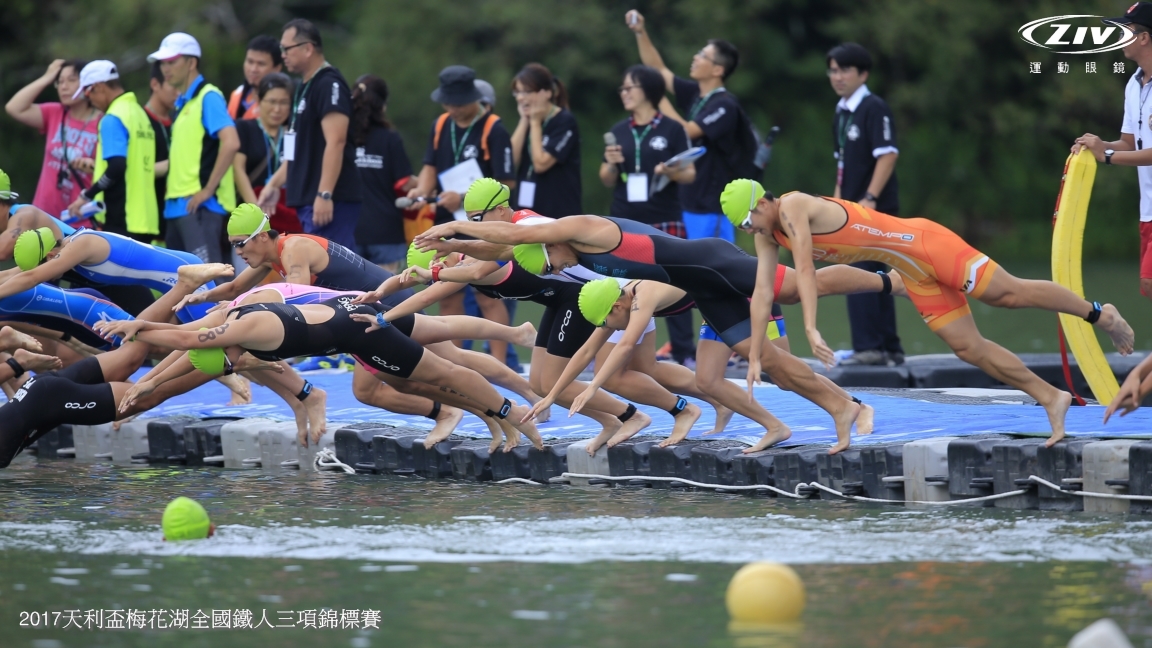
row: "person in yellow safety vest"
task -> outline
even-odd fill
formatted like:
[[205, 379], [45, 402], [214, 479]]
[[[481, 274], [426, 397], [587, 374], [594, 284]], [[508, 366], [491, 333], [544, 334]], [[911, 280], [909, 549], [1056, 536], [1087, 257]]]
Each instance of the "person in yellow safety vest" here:
[[239, 138], [222, 93], [218, 88], [207, 82], [199, 72], [200, 46], [193, 36], [177, 32], [164, 37], [159, 49], [148, 57], [149, 62], [159, 61], [165, 80], [180, 92], [176, 102], [177, 115], [172, 125], [164, 216], [168, 220], [166, 238], [168, 248], [190, 252], [206, 262], [223, 262], [222, 236], [224, 220], [236, 205], [232, 161], [239, 148]]
[[159, 232], [158, 206], [155, 191], [155, 135], [146, 114], [139, 104], [134, 93], [125, 91], [120, 82], [116, 64], [106, 60], [97, 60], [87, 64], [80, 73], [80, 85], [75, 96], [85, 95], [93, 105], [106, 114], [100, 120], [94, 176], [97, 180], [69, 206], [69, 213], [77, 217], [84, 205], [94, 200], [102, 200], [105, 205], [103, 226], [104, 230], [147, 242]]

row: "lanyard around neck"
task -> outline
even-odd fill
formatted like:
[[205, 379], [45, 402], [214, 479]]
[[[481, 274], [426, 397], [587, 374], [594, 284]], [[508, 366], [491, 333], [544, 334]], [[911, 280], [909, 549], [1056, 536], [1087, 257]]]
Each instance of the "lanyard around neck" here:
[[302, 97], [306, 97], [308, 89], [319, 73], [322, 69], [329, 67], [329, 64], [326, 62], [320, 66], [308, 81], [301, 86], [298, 86], [294, 94], [291, 120], [289, 130], [295, 133], [295, 125], [299, 110], [299, 102]]
[[689, 117], [688, 121], [695, 121], [696, 117], [706, 104], [709, 99], [715, 94], [726, 89], [722, 86], [712, 90], [695, 102], [689, 113]]
[[483, 112], [474, 118], [465, 131], [458, 145], [457, 142], [456, 131], [458, 127], [455, 121], [453, 120], [450, 131], [451, 141], [451, 147], [453, 155], [454, 164], [459, 164], [460, 156], [467, 142], [468, 136], [475, 125], [483, 115]]
[[265, 129], [262, 121], [259, 125], [264, 139], [269, 162], [267, 166], [267, 177], [269, 182], [274, 174], [278, 169], [280, 165], [280, 158], [281, 142], [283, 137], [284, 131], [283, 127], [280, 128], [274, 142]]
[[661, 116], [658, 112], [646, 126], [642, 132], [638, 134], [636, 130], [637, 126], [633, 123], [630, 123], [630, 128], [635, 144], [635, 173], [641, 173], [642, 143], [653, 127], [659, 124]]
[[[842, 159], [846, 140], [846, 135], [847, 131], [852, 125], [854, 117], [854, 112], [850, 112], [846, 110], [841, 113], [839, 118], [838, 139], [838, 147]], [[844, 114], [846, 111], [848, 115], [846, 120]]]

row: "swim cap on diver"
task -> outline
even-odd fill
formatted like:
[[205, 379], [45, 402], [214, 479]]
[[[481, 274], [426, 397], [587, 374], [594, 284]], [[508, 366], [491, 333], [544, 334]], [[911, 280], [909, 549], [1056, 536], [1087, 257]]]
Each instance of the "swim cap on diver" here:
[[260, 207], [251, 203], [243, 203], [231, 211], [227, 227], [228, 236], [240, 236], [249, 237], [264, 231], [269, 231], [271, 227], [268, 218]]
[[[203, 373], [213, 376], [224, 374], [227, 363], [226, 360], [226, 354], [222, 348], [212, 348], [208, 349], [192, 349], [187, 352], [189, 360], [193, 367]], [[202, 327], [199, 330], [203, 331], [208, 329]]]
[[517, 264], [525, 270], [535, 275], [544, 275], [549, 264], [546, 250], [543, 244], [534, 243], [524, 244], [516, 245], [513, 250], [514, 259]]
[[55, 236], [50, 228], [42, 227], [37, 229], [23, 232], [18, 238], [13, 249], [13, 259], [22, 271], [27, 271], [36, 267], [45, 259], [47, 255], [56, 245]]
[[464, 197], [463, 208], [466, 212], [485, 211], [500, 205], [508, 206], [511, 192], [507, 186], [494, 179], [485, 177], [477, 180], [471, 184]]
[[410, 267], [415, 266], [425, 269], [429, 268], [437, 253], [433, 248], [426, 251], [420, 251], [417, 247], [414, 241], [409, 247], [406, 258], [407, 266]]
[[166, 507], [162, 519], [162, 529], [166, 540], [173, 541], [203, 539], [209, 537], [211, 529], [211, 524], [208, 514], [202, 505], [196, 501], [187, 497], [181, 496], [171, 501]]
[[727, 184], [720, 197], [720, 201], [723, 213], [734, 226], [740, 227], [758, 200], [766, 194], [765, 189], [758, 181], [747, 179], [736, 179]]
[[11, 180], [7, 173], [0, 169], [0, 199], [8, 201], [19, 199], [19, 193], [11, 191]]
[[587, 283], [582, 286], [578, 299], [578, 306], [581, 313], [589, 322], [598, 327], [604, 325], [607, 317], [615, 303], [622, 294], [622, 289], [617, 280], [609, 278], [602, 278]]

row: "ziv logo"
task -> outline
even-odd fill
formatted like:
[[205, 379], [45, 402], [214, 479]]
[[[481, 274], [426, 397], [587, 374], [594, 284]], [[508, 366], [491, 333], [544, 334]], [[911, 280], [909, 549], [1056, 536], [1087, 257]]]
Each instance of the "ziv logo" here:
[[1106, 25], [1100, 25], [1102, 17], [1094, 15], [1061, 15], [1034, 20], [1020, 27], [1018, 31], [1022, 39], [1032, 45], [1053, 51], [1059, 54], [1096, 54], [1121, 49], [1135, 40], [1136, 34], [1117, 23], [1105, 20]]

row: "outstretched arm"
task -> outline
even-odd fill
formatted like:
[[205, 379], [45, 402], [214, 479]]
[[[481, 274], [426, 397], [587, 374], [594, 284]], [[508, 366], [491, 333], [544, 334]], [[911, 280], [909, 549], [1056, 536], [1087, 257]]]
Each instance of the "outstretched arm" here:
[[[528, 421], [533, 419], [539, 414], [554, 404], [561, 393], [576, 380], [580, 373], [595, 359], [596, 355], [610, 337], [614, 331], [606, 327], [598, 327], [568, 362], [564, 370], [548, 394], [533, 406], [522, 421]], [[591, 393], [595, 393], [596, 389], [591, 389]], [[596, 372], [598, 377], [600, 372]]]
[[[550, 244], [555, 243], [579, 243], [595, 246], [603, 245], [599, 241], [606, 224], [616, 228], [611, 222], [598, 216], [586, 216], [571, 216], [543, 223], [524, 226], [506, 222], [485, 222], [455, 221], [435, 226], [417, 237], [417, 241], [430, 240], [458, 235], [464, 235], [503, 245], [516, 245], [528, 243]], [[614, 240], [608, 247], [615, 245]]]
[[775, 298], [774, 290], [778, 260], [778, 246], [770, 237], [757, 233], [753, 238], [758, 261], [754, 289], [750, 304], [751, 326], [751, 347], [748, 360], [749, 364], [747, 378], [749, 395], [751, 399], [754, 384], [760, 384], [760, 358], [766, 338], [766, 333], [771, 316], [772, 305]]
[[787, 214], [783, 202], [780, 208], [780, 227], [792, 243], [792, 250], [797, 276], [798, 292], [802, 308], [805, 331], [814, 355], [829, 368], [836, 362], [831, 349], [826, 345], [817, 329], [817, 300], [818, 296], [813, 258], [813, 246], [810, 226], [811, 202], [818, 199], [798, 194], [787, 198]]
[[674, 75], [670, 69], [665, 65], [660, 54], [652, 42], [646, 30], [645, 18], [636, 10], [630, 10], [625, 17], [627, 26], [635, 33], [641, 61], [646, 65], [654, 68], [660, 72], [664, 79], [667, 90], [672, 91], [673, 87]]

